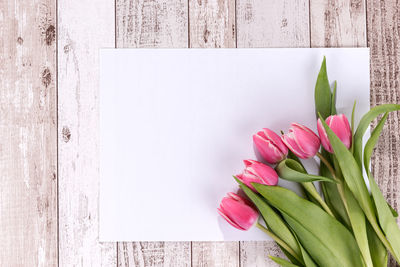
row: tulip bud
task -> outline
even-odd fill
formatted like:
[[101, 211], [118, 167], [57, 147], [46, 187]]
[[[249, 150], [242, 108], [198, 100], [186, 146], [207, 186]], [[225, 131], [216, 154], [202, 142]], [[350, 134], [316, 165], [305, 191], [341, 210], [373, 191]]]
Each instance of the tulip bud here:
[[230, 224], [236, 228], [240, 230], [247, 230], [251, 228], [257, 221], [259, 216], [258, 212], [244, 199], [238, 195], [234, 193], [228, 193], [226, 197], [223, 198], [218, 209], [218, 213]]
[[310, 129], [304, 126], [297, 123], [292, 123], [288, 133], [282, 136], [282, 140], [287, 147], [298, 157], [304, 159], [310, 158], [316, 155], [320, 147], [320, 140], [316, 134]]
[[[351, 147], [352, 138], [352, 134], [348, 119], [343, 113], [338, 115], [331, 115], [325, 120], [327, 124], [330, 128], [342, 142], [348, 149]], [[322, 145], [328, 152], [333, 153], [333, 150], [330, 143], [326, 131], [319, 118], [318, 120], [317, 126]]]
[[256, 191], [254, 187], [250, 184], [253, 182], [266, 185], [276, 185], [278, 182], [278, 176], [275, 170], [269, 166], [257, 161], [251, 160], [244, 160], [245, 168], [242, 174], [238, 174], [236, 177], [254, 191]]
[[266, 128], [262, 129], [264, 130], [258, 132], [257, 134], [253, 135], [253, 141], [257, 149], [261, 155], [268, 163], [273, 164], [277, 163], [284, 159], [289, 151], [278, 135], [274, 132]]

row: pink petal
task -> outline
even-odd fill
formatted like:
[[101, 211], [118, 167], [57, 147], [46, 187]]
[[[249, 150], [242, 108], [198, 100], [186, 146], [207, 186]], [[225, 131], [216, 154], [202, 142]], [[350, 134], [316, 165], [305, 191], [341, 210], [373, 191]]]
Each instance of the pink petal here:
[[278, 182], [278, 176], [274, 169], [262, 163], [258, 162], [251, 166], [246, 168], [246, 170], [260, 178], [261, 178], [262, 182], [262, 184], [271, 185], [276, 185]]
[[263, 130], [265, 135], [274, 145], [278, 147], [281, 152], [286, 155], [287, 155], [288, 151], [288, 149], [284, 143], [282, 141], [279, 135], [278, 135], [274, 132], [271, 130], [267, 128], [264, 128]]
[[246, 167], [250, 166], [256, 162], [258, 161], [252, 160], [243, 160], [244, 163]]
[[333, 153], [332, 147], [331, 146], [326, 132], [320, 120], [321, 119], [318, 119], [317, 126], [318, 131], [322, 145], [327, 152]]
[[293, 124], [291, 129], [293, 130], [293, 135], [296, 142], [298, 146], [307, 157], [307, 158], [312, 157], [318, 152], [320, 145], [320, 140], [318, 136], [313, 132], [311, 130], [304, 126], [299, 127], [299, 124]]
[[348, 121], [346, 117], [342, 114], [334, 116], [330, 116], [332, 117], [330, 121], [329, 126], [332, 130], [344, 144], [348, 149], [350, 148], [351, 144], [351, 137], [352, 139], [351, 133], [351, 129]]
[[255, 192], [257, 192], [251, 183], [262, 183], [262, 180], [258, 177], [246, 171], [243, 172], [243, 173], [236, 176], [239, 180], [243, 182], [243, 183]]
[[269, 140], [263, 138], [258, 135], [254, 135], [253, 137], [254, 145], [255, 143], [257, 149], [263, 158], [269, 163], [274, 164], [282, 160], [285, 156], [280, 150], [277, 146], [276, 146]]
[[237, 224], [232, 221], [226, 214], [224, 214], [222, 209], [218, 208], [217, 209], [218, 213], [231, 225], [236, 228], [240, 230], [244, 230], [242, 231], [246, 230], [244, 229]]
[[285, 144], [294, 154], [300, 158], [305, 159], [309, 157], [299, 148], [299, 147], [297, 143], [294, 138], [293, 132], [288, 131], [290, 132], [282, 136], [282, 140]]
[[258, 212], [249, 206], [240, 202], [236, 201], [236, 200], [231, 198], [225, 197], [221, 202], [220, 208], [222, 213], [234, 224], [231, 225], [235, 225], [239, 226], [238, 230], [239, 229], [247, 230], [252, 227], [258, 218]]

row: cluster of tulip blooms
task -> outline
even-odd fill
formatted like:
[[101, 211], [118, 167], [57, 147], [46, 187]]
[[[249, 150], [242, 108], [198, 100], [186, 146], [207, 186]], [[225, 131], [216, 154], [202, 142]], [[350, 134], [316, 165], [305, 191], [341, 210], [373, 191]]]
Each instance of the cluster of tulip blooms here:
[[[260, 155], [267, 164], [254, 160], [244, 160], [245, 170], [234, 177], [246, 197], [232, 192], [223, 198], [218, 209], [219, 214], [232, 226], [241, 230], [247, 230], [255, 225], [277, 242], [287, 258], [269, 257], [282, 266], [387, 266], [388, 252], [400, 264], [400, 231], [396, 223], [397, 213], [385, 200], [369, 169], [371, 154], [390, 111], [400, 110], [400, 105], [390, 104], [375, 107], [362, 117], [355, 131], [354, 124], [354, 106], [350, 124], [345, 114], [337, 114], [335, 105], [336, 95], [336, 81], [332, 92], [327, 75], [325, 58], [315, 86], [315, 98], [318, 135], [304, 125], [292, 123], [288, 133], [279, 135], [266, 127], [253, 136], [253, 141]], [[308, 174], [301, 160], [311, 159], [317, 156], [320, 160], [320, 175]], [[277, 185], [279, 177], [299, 184], [303, 191], [301, 196], [290, 190]], [[362, 139], [371, 121], [381, 114], [384, 114], [372, 133], [364, 148]], [[370, 190], [366, 186], [362, 172], [363, 166], [367, 174]], [[322, 193], [317, 190], [315, 184], [318, 180]], [[265, 224], [259, 223], [260, 214]]]
[[[292, 123], [288, 133], [280, 136], [268, 128], [263, 129], [253, 136], [253, 141], [257, 149], [264, 160], [270, 164], [278, 164], [287, 157], [289, 148], [298, 158], [307, 159], [312, 158], [317, 155], [320, 148], [321, 143], [325, 150], [332, 153], [333, 151], [326, 133], [319, 119], [318, 120], [317, 126], [320, 138], [310, 129], [303, 125], [296, 123]], [[218, 211], [220, 215], [224, 217], [226, 221], [236, 228], [242, 230], [247, 230], [254, 225], [257, 220], [259, 215], [255, 208], [244, 199], [235, 193], [231, 192], [222, 200]], [[278, 174], [272, 167], [254, 160], [244, 160], [245, 167], [244, 171], [236, 176], [241, 182], [256, 192], [252, 183], [274, 186], [278, 184]], [[326, 123], [349, 150], [352, 136], [348, 119], [343, 113], [339, 115], [331, 115], [326, 119]]]

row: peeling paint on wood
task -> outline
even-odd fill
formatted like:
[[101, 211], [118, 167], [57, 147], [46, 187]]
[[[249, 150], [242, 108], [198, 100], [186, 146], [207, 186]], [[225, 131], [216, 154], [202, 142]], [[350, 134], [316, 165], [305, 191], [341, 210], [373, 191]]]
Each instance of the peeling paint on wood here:
[[57, 171], [56, 154], [57, 156], [56, 93], [55, 81], [50, 75], [56, 73], [56, 48], [54, 43], [47, 45], [43, 40], [43, 26], [50, 22], [54, 23], [56, 9], [55, 0], [33, 0], [29, 1], [3, 1], [0, 5], [0, 149], [0, 171], [1, 175], [0, 198], [0, 266], [56, 266], [57, 262], [57, 179], [52, 177]]
[[98, 156], [99, 147], [98, 88], [99, 83], [98, 62], [98, 49], [104, 47], [114, 47], [115, 40], [114, 23], [114, 0], [76, 0], [72, 1], [58, 0], [58, 99], [59, 175], [59, 266], [117, 266], [117, 252], [115, 243], [99, 243], [98, 236], [99, 227], [98, 218], [99, 161]]

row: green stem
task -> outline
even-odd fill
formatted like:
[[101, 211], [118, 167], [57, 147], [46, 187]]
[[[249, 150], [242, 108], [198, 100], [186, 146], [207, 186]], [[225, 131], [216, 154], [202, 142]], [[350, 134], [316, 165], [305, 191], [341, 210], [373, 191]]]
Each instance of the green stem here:
[[[385, 246], [395, 258], [398, 263], [400, 262], [399, 260], [394, 253], [393, 249], [383, 233], [380, 227], [377, 223], [376, 218], [370, 218], [372, 217], [366, 215], [367, 218], [377, 235], [382, 242]], [[346, 200], [344, 196], [344, 191], [342, 183], [342, 181], [337, 178], [334, 170], [330, 163], [318, 152], [317, 151], [317, 155], [326, 166], [331, 173], [334, 179], [334, 180], [338, 182], [338, 188], [339, 194], [342, 200], [346, 210], [347, 214], [349, 214], [348, 208]]]
[[270, 231], [265, 227], [258, 222], [257, 221], [256, 226], [268, 235], [278, 244], [283, 248], [297, 260], [300, 262], [303, 262], [303, 259], [298, 256], [293, 250], [293, 249], [289, 247], [286, 243], [273, 233]]
[[370, 223], [377, 235], [384, 245], [390, 252], [397, 262], [398, 263], [400, 263], [400, 262], [393, 250], [392, 246], [390, 244], [383, 233], [375, 218], [369, 218], [367, 217]]
[[334, 214], [333, 213], [326, 203], [321, 197], [318, 193], [313, 183], [309, 182], [304, 182], [306, 183], [301, 183], [302, 185], [310, 194], [322, 207], [328, 214], [335, 218]]
[[328, 169], [332, 176], [335, 181], [337, 182], [337, 186], [340, 197], [345, 207], [347, 214], [349, 214], [347, 203], [346, 199], [345, 198], [343, 185], [341, 180], [337, 178], [336, 173], [332, 166], [329, 162], [323, 155], [318, 152], [316, 154]]

